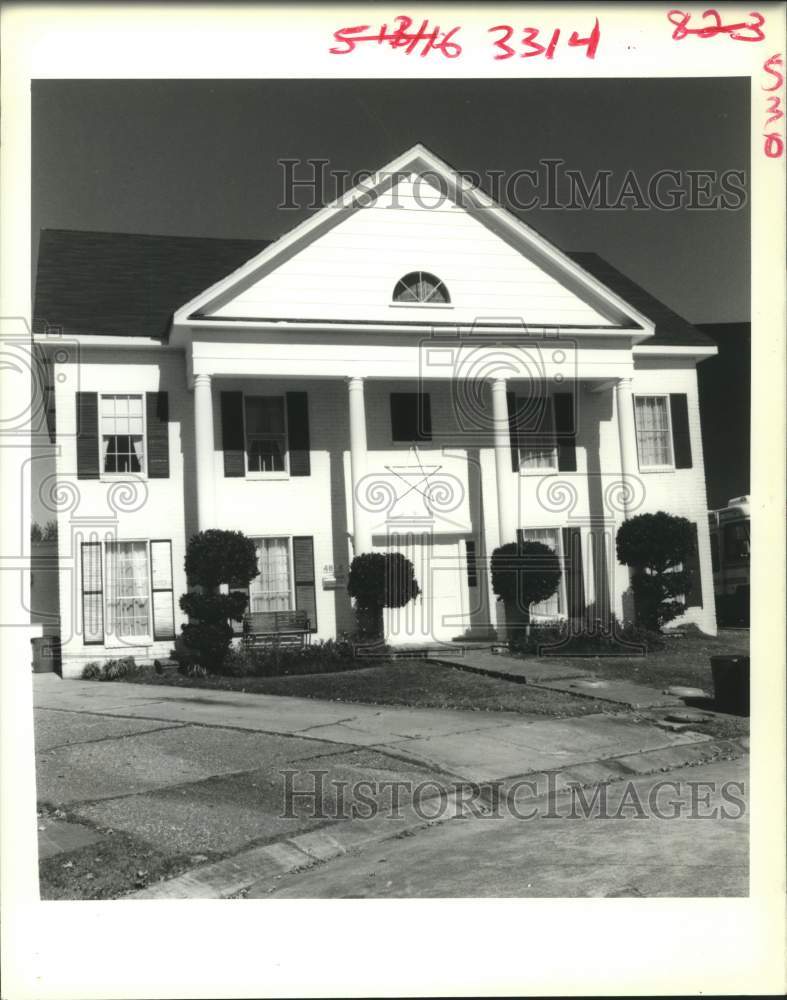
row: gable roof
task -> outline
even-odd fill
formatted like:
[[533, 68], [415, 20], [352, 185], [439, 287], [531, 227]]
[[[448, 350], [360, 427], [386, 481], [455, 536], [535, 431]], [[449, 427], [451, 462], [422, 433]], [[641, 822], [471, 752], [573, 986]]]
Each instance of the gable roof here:
[[60, 327], [65, 335], [90, 335], [109, 334], [131, 337], [166, 338], [174, 311], [185, 302], [230, 273], [268, 246], [269, 240], [225, 239], [61, 230], [42, 230], [40, 239], [33, 322], [34, 333], [43, 333], [48, 325]]
[[[273, 241], [58, 230], [41, 231], [33, 323], [35, 333], [44, 333], [48, 324], [59, 327], [65, 335], [113, 335], [166, 339], [173, 314], [186, 302], [224, 278], [268, 247]], [[568, 257], [655, 323], [655, 335], [645, 341], [646, 346], [712, 346], [714, 341], [596, 254], [568, 252]]]

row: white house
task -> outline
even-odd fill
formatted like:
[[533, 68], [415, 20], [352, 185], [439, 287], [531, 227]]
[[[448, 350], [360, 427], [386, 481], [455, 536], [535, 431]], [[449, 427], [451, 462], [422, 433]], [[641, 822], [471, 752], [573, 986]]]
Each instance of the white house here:
[[391, 643], [439, 641], [489, 630], [501, 622], [486, 567], [493, 548], [523, 533], [555, 547], [563, 563], [559, 594], [532, 611], [542, 618], [629, 617], [628, 571], [615, 560], [614, 534], [624, 517], [660, 509], [687, 517], [697, 526], [697, 582], [682, 620], [713, 634], [716, 628], [695, 364], [717, 350], [702, 334], [594, 254], [562, 252], [477, 189], [468, 190], [453, 170], [419, 144], [377, 174], [273, 243], [44, 230], [41, 237], [33, 328], [52, 386], [51, 435], [56, 444], [56, 472], [38, 488], [58, 517], [63, 675], [77, 676], [86, 661], [128, 654], [144, 660], [167, 654], [183, 619], [177, 600], [187, 587], [183, 566], [186, 541], [197, 529], [237, 528], [258, 540], [260, 574], [250, 588], [252, 610], [304, 609], [315, 637], [330, 638], [354, 627], [345, 578], [354, 553], [397, 548], [412, 558], [423, 596], [386, 620]]

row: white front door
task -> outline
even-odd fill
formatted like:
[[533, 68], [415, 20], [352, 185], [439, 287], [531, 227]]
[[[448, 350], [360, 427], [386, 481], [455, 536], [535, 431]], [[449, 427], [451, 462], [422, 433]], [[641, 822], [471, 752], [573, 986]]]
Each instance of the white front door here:
[[444, 540], [425, 535], [398, 536], [392, 540], [389, 550], [400, 552], [412, 561], [422, 594], [401, 609], [385, 609], [385, 629], [387, 641], [394, 644], [448, 641], [462, 634], [469, 624], [466, 620], [467, 604], [467, 572], [464, 541], [455, 539]]

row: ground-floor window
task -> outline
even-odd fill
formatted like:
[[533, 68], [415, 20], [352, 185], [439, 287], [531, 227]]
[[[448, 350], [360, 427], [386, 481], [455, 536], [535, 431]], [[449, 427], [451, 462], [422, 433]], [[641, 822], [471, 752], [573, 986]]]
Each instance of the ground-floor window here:
[[83, 641], [87, 644], [119, 643], [131, 645], [175, 638], [171, 542], [167, 540], [94, 541], [83, 543], [81, 549]]
[[[532, 604], [530, 610], [531, 616], [538, 618], [553, 618], [563, 615], [565, 606], [564, 593], [564, 578], [562, 576], [557, 592], [551, 597], [544, 601]], [[563, 560], [561, 533], [560, 528], [528, 528], [523, 530], [523, 537], [525, 541], [537, 541], [549, 547], [557, 554], [562, 566]]]
[[249, 584], [250, 608], [251, 612], [284, 611], [293, 610], [293, 600], [291, 550], [290, 539], [286, 537], [263, 537], [254, 539], [259, 575]]

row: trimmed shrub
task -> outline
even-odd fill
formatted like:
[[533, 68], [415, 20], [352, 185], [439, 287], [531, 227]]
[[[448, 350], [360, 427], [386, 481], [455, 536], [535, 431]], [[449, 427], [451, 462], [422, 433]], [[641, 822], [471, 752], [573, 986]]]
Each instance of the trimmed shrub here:
[[[283, 646], [275, 644], [230, 649], [224, 659], [220, 673], [229, 676], [253, 676], [264, 677], [339, 672], [369, 666], [369, 660], [360, 658], [351, 642], [344, 640], [328, 640], [304, 646]], [[377, 657], [375, 663], [381, 662]]]
[[102, 669], [101, 665], [96, 661], [92, 661], [84, 665], [81, 676], [83, 680], [96, 680], [101, 677]]
[[401, 553], [393, 552], [378, 553], [362, 553], [354, 558], [350, 567], [347, 590], [350, 597], [354, 599], [360, 635], [369, 638], [380, 638], [383, 633], [383, 609], [402, 607], [419, 596], [420, 590], [412, 562]]
[[[193, 536], [189, 541], [185, 561], [185, 569], [190, 582], [202, 588], [204, 592], [191, 592], [180, 597], [179, 606], [189, 615], [189, 623], [182, 626], [183, 640], [196, 663], [207, 671], [219, 670], [224, 660], [233, 635], [232, 621], [242, 621], [248, 599], [246, 593], [241, 591], [258, 573], [254, 542], [238, 531], [210, 529]], [[215, 593], [221, 584], [227, 584], [229, 588], [240, 588], [225, 594]]]
[[104, 681], [111, 681], [138, 673], [140, 669], [136, 663], [133, 656], [123, 658], [113, 659], [106, 661], [101, 672], [100, 679]]
[[520, 540], [515, 542], [504, 544], [493, 551], [491, 561], [491, 579], [493, 592], [505, 603], [507, 620], [529, 626], [531, 604], [546, 600], [556, 594], [561, 576], [560, 563], [555, 552], [543, 543], [535, 541]]
[[695, 548], [694, 532], [691, 522], [685, 518], [660, 511], [654, 514], [640, 514], [626, 521], [619, 528], [616, 539], [617, 556], [620, 563], [632, 569], [631, 585], [634, 598], [637, 623], [650, 631], [660, 631], [664, 625], [685, 613], [685, 602], [677, 599], [691, 588], [692, 576], [686, 565]]
[[633, 656], [643, 652], [649, 652], [664, 648], [665, 642], [661, 633], [651, 631], [632, 623], [613, 622], [611, 631], [598, 632], [591, 629], [579, 631], [568, 622], [561, 622], [552, 625], [534, 626], [527, 633], [521, 629], [510, 639], [509, 646], [512, 652], [522, 655], [557, 656]]

